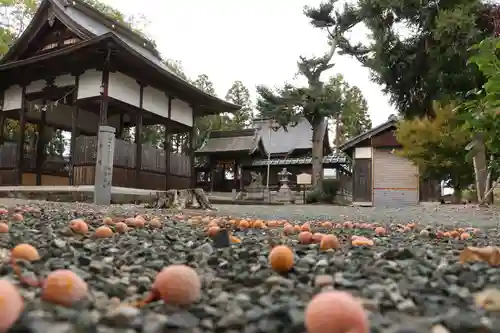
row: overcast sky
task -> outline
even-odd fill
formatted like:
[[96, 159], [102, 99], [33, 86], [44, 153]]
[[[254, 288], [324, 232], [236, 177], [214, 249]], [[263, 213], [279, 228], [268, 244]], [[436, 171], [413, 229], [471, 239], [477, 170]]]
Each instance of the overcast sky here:
[[[322, 54], [326, 49], [326, 36], [321, 32], [311, 27], [303, 13], [303, 5], [317, 5], [320, 0], [185, 0], [179, 1], [143, 0], [137, 1], [103, 0], [108, 4], [128, 15], [143, 15], [149, 20], [146, 30], [147, 34], [155, 40], [163, 57], [180, 60], [188, 76], [193, 77], [203, 73], [207, 74], [213, 83], [219, 96], [223, 98], [234, 80], [240, 80], [248, 87], [255, 99], [255, 86], [261, 84], [272, 86], [281, 85], [284, 81], [293, 82], [296, 71], [296, 61], [300, 55]], [[359, 86], [368, 102], [370, 115], [374, 126], [383, 122], [395, 111], [381, 91], [381, 87], [370, 81], [368, 70], [360, 65], [357, 61], [346, 56], [335, 56], [336, 65], [326, 77], [331, 74], [342, 73], [349, 84]], [[352, 33], [355, 40], [363, 40], [367, 31], [359, 30]]]

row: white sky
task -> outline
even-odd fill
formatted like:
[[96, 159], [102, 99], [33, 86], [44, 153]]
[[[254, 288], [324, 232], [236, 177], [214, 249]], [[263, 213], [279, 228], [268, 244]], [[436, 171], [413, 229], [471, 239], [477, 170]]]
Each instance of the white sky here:
[[[156, 41], [159, 50], [165, 58], [180, 60], [188, 76], [194, 77], [202, 73], [207, 74], [213, 83], [219, 96], [223, 98], [234, 80], [241, 80], [251, 91], [255, 99], [255, 86], [261, 84], [272, 86], [281, 85], [286, 81], [292, 82], [296, 72], [296, 61], [300, 55], [321, 55], [327, 48], [325, 34], [311, 27], [303, 13], [303, 5], [318, 5], [319, 0], [186, 0], [179, 1], [165, 0], [143, 0], [139, 1], [103, 0], [108, 4], [128, 15], [144, 15], [149, 22], [145, 32]], [[330, 73], [342, 73], [349, 84], [359, 86], [368, 102], [370, 115], [374, 126], [383, 122], [395, 111], [381, 91], [381, 87], [370, 81], [368, 70], [360, 65], [356, 60], [346, 56], [335, 56], [336, 67]], [[355, 31], [352, 36], [357, 40], [365, 39], [366, 31]]]

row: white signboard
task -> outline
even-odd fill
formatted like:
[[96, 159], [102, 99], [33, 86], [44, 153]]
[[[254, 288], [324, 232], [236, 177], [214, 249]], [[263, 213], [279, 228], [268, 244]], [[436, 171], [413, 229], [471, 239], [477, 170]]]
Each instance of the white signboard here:
[[297, 185], [308, 185], [312, 184], [312, 178], [310, 174], [304, 173], [300, 173], [302, 174], [297, 175]]

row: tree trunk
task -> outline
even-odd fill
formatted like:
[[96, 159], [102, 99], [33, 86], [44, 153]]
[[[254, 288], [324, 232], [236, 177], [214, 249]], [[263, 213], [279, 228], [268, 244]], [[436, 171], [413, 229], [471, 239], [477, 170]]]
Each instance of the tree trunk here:
[[462, 190], [460, 186], [455, 186], [454, 189], [452, 203], [455, 204], [459, 204], [461, 203], [462, 195]]
[[202, 189], [196, 188], [198, 189], [188, 189], [178, 190], [174, 189], [159, 193], [158, 191], [156, 199], [153, 205], [153, 208], [162, 209], [172, 209], [181, 210], [186, 208], [195, 207], [194, 203], [194, 199], [196, 199], [197, 208], [215, 210], [211, 205], [207, 197]]
[[313, 186], [318, 187], [322, 187], [323, 175], [323, 150], [325, 131], [327, 127], [327, 119], [323, 118], [322, 120], [312, 125], [313, 134], [312, 143], [312, 178]]
[[487, 174], [488, 174], [486, 159], [486, 155], [484, 141], [482, 135], [478, 134], [475, 139], [476, 143], [475, 148], [474, 146], [475, 152], [473, 159], [473, 163], [475, 173], [476, 187], [478, 202], [482, 202], [485, 194]]

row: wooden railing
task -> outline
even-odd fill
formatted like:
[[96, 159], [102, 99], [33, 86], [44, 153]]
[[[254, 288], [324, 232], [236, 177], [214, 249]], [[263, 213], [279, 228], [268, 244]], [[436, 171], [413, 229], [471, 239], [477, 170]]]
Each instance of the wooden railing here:
[[17, 160], [18, 144], [14, 142], [6, 141], [0, 147], [0, 168], [3, 169], [7, 169], [16, 168], [18, 159]]
[[[141, 170], [144, 171], [160, 173], [166, 173], [166, 158], [164, 150], [155, 148], [147, 144], [143, 144], [142, 151]], [[76, 139], [76, 149], [74, 157], [75, 165], [86, 165], [95, 164], [97, 151], [97, 137], [93, 136], [81, 136]], [[115, 147], [113, 160], [114, 166], [118, 167], [134, 169], [136, 166], [136, 144], [132, 142], [117, 139], [115, 142]], [[188, 177], [191, 175], [190, 160], [189, 156], [172, 153], [170, 153], [170, 174], [180, 176]]]

